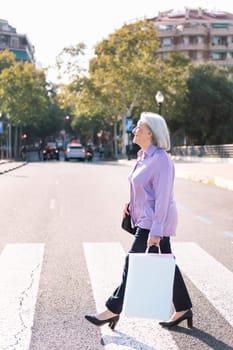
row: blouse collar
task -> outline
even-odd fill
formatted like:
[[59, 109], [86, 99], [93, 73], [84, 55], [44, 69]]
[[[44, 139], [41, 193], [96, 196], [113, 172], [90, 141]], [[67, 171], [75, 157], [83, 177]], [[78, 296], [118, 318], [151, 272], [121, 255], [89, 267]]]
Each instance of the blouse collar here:
[[137, 154], [138, 158], [138, 160], [142, 160], [148, 157], [151, 157], [158, 148], [158, 147], [152, 144], [152, 145], [149, 146], [146, 151], [144, 151], [141, 149], [139, 150]]

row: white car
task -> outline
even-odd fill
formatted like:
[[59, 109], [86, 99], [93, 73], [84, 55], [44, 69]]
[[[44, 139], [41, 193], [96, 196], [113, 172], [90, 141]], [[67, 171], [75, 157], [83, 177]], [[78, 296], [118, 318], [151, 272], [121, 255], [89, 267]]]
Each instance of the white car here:
[[75, 159], [85, 161], [86, 157], [86, 153], [85, 149], [82, 144], [68, 144], [65, 150], [65, 160], [68, 161], [71, 159]]

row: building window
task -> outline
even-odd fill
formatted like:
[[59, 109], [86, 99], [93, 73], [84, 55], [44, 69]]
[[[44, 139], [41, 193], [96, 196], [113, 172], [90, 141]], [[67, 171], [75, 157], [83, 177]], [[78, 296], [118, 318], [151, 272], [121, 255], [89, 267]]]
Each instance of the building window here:
[[212, 44], [213, 46], [220, 45], [226, 45], [228, 44], [228, 40], [227, 36], [214, 36], [212, 39]]
[[197, 52], [195, 51], [190, 51], [189, 54], [189, 58], [192, 60], [196, 60], [197, 58]]
[[14, 48], [19, 48], [19, 39], [16, 37], [11, 37], [11, 47]]
[[226, 56], [227, 56], [226, 52], [213, 52], [212, 55], [212, 59], [216, 61], [221, 60], [226, 60]]
[[171, 38], [163, 38], [162, 44], [164, 47], [167, 46], [165, 47], [170, 46], [172, 45], [172, 41]]
[[164, 31], [171, 30], [173, 29], [173, 25], [168, 25], [162, 24], [164, 25], [159, 25], [155, 27], [160, 31]]
[[189, 37], [184, 37], [183, 40], [183, 44], [185, 45], [189, 45], [190, 42]]
[[228, 28], [229, 24], [227, 23], [213, 23], [212, 26], [212, 28]]
[[5, 47], [3, 48], [8, 47], [9, 47], [9, 36], [7, 35], [0, 35], [0, 41], [1, 47]]
[[228, 60], [231, 60], [233, 57], [233, 53], [232, 52], [228, 52], [226, 56], [227, 61]]

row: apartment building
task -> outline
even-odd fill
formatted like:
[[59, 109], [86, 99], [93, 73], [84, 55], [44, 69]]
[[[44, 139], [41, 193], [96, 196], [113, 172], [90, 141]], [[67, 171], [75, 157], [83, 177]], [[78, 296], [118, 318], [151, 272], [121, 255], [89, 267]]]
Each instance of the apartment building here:
[[213, 62], [220, 65], [233, 66], [233, 14], [222, 11], [212, 11], [199, 8], [186, 8], [183, 10], [172, 10], [158, 13], [158, 16], [150, 19], [155, 25], [158, 31], [159, 40], [160, 44], [157, 53], [164, 59], [166, 59], [170, 53], [174, 52], [183, 54], [193, 62], [208, 63]]
[[17, 33], [15, 28], [9, 25], [8, 21], [0, 19], [0, 50], [5, 50], [7, 49], [15, 54], [16, 60], [27, 61], [31, 63], [35, 63], [34, 54], [34, 47], [33, 47], [25, 34], [19, 34]]

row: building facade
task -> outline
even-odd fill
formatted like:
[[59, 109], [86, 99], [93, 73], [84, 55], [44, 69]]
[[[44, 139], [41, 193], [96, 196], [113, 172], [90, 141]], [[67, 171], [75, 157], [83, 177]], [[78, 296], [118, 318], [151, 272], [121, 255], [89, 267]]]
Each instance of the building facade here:
[[9, 25], [9, 23], [5, 20], [0, 19], [0, 50], [8, 50], [14, 53], [17, 61], [26, 61], [31, 63], [35, 63], [34, 54], [34, 48], [29, 41], [26, 35], [22, 34], [17, 34], [16, 29]]
[[158, 55], [160, 55], [162, 59], [166, 59], [171, 52], [182, 53], [194, 63], [213, 63], [228, 66], [233, 66], [233, 14], [220, 11], [211, 11], [200, 8], [195, 9], [187, 8], [183, 10], [172, 10], [164, 12], [160, 12], [158, 16], [150, 19], [155, 25], [158, 31], [159, 43], [159, 47], [157, 51]]

